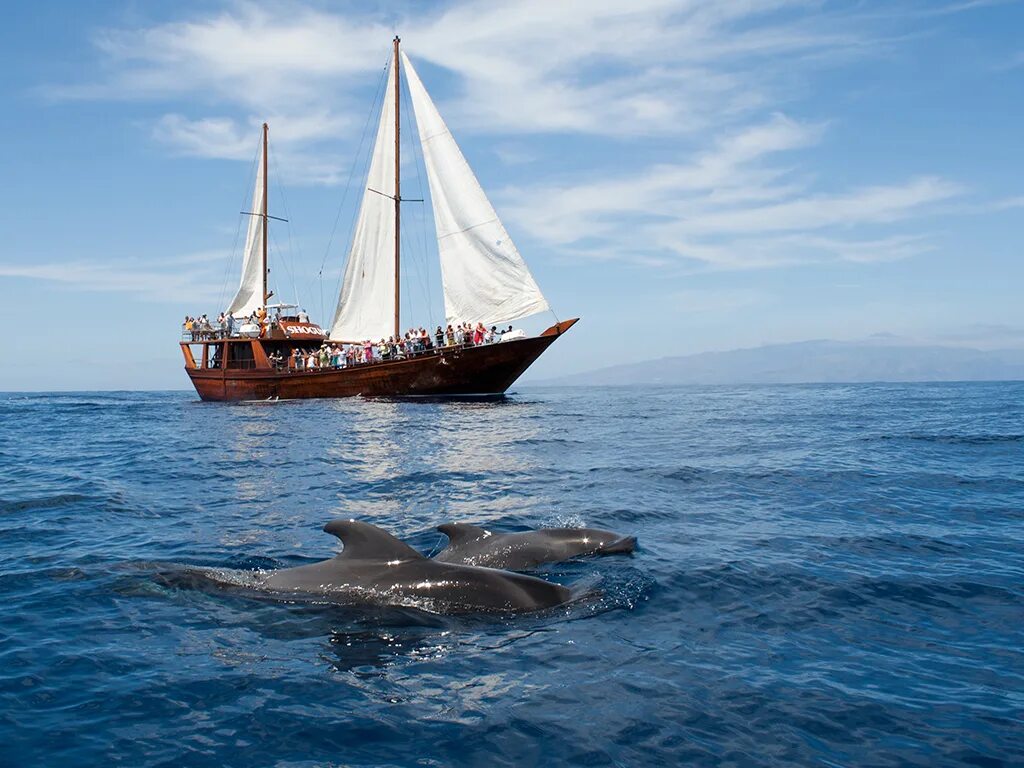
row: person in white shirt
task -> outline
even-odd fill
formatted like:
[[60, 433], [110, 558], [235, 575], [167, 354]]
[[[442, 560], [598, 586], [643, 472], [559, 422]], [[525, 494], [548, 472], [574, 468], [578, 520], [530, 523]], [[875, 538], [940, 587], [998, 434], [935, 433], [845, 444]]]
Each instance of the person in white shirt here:
[[309, 317], [305, 309], [301, 309], [298, 315], [298, 321], [302, 323], [309, 323]]

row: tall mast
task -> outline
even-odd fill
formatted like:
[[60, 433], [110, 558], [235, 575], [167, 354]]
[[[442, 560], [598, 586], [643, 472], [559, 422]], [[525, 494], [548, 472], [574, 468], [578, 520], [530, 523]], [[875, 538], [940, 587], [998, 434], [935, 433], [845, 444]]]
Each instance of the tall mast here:
[[395, 191], [394, 195], [395, 211], [395, 240], [394, 247], [395, 275], [394, 334], [397, 340], [400, 335], [400, 205], [401, 201], [400, 190], [400, 75], [399, 47], [400, 38], [396, 35], [393, 41], [393, 57], [395, 76], [394, 103], [395, 125]]
[[263, 152], [262, 156], [263, 168], [262, 213], [262, 293], [261, 306], [266, 307], [268, 299], [268, 198], [268, 124], [263, 122]]

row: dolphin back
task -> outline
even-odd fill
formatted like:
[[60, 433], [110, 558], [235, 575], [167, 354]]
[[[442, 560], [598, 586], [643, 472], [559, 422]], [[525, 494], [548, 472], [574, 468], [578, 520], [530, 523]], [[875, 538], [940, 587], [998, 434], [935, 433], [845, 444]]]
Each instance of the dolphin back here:
[[[450, 538], [449, 546], [433, 558], [440, 562], [517, 570], [525, 570], [542, 564], [565, 561], [579, 556], [617, 554], [630, 554], [636, 549], [636, 538], [598, 529], [566, 528], [555, 528], [505, 534], [496, 534], [477, 527], [460, 524], [446, 524], [438, 528]], [[478, 531], [481, 535], [473, 535], [473, 531]]]
[[422, 554], [384, 530], [371, 524], [349, 519], [337, 519], [326, 524], [322, 530], [339, 538], [344, 546], [343, 552], [337, 557], [348, 560], [405, 561], [426, 559]]

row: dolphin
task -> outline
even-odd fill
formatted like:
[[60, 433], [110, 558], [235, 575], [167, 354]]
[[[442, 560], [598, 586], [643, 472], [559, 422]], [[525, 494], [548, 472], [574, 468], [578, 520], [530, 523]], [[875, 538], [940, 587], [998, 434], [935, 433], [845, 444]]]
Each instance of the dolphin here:
[[488, 612], [527, 612], [547, 609], [568, 603], [578, 596], [572, 589], [534, 577], [490, 568], [447, 563], [429, 559], [382, 529], [368, 523], [351, 520], [334, 520], [324, 526], [324, 531], [337, 537], [343, 542], [343, 551], [332, 559], [301, 566], [273, 571], [240, 581], [237, 577], [216, 569], [202, 569], [202, 576], [223, 585], [236, 586], [277, 594], [322, 597], [347, 603], [412, 606], [445, 613]]
[[437, 528], [449, 538], [449, 545], [432, 559], [439, 562], [507, 569], [515, 571], [528, 569], [541, 564], [564, 561], [578, 556], [632, 553], [636, 547], [636, 538], [598, 529], [574, 528], [554, 528], [507, 534], [495, 533], [481, 527], [464, 523], [447, 523]]

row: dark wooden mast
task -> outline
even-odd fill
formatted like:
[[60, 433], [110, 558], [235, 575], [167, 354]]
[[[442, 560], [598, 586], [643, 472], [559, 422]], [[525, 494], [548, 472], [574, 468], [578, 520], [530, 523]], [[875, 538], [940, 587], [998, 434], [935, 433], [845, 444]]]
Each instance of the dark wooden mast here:
[[263, 144], [262, 151], [263, 173], [262, 208], [261, 214], [262, 222], [262, 298], [261, 305], [265, 308], [269, 299], [268, 292], [268, 164], [268, 124], [263, 122]]
[[395, 275], [394, 335], [397, 340], [400, 336], [400, 214], [401, 206], [400, 183], [400, 71], [399, 50], [400, 38], [396, 35], [393, 41], [393, 56], [395, 77], [394, 100], [395, 126], [395, 190], [394, 194], [395, 212], [395, 240], [394, 247]]

